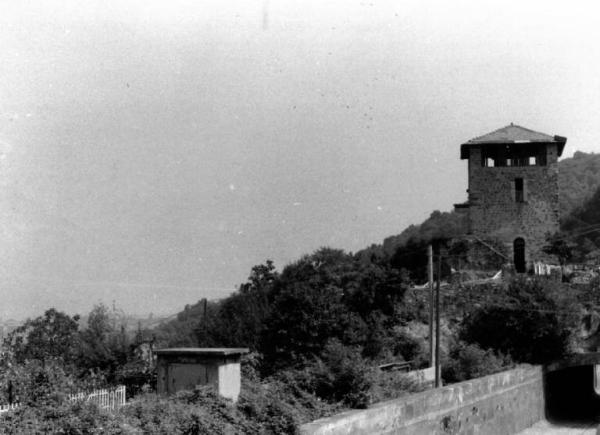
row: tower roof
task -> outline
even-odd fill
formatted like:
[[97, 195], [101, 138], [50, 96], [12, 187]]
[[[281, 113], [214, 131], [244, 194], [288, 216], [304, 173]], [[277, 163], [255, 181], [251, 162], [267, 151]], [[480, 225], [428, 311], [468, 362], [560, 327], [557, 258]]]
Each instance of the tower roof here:
[[547, 134], [534, 131], [511, 123], [511, 124], [481, 136], [472, 139], [461, 145], [461, 159], [466, 159], [469, 155], [469, 151], [472, 146], [481, 146], [503, 144], [524, 144], [524, 146], [534, 143], [541, 144], [547, 144], [556, 143], [558, 155], [560, 157], [564, 148], [567, 138], [559, 136], [552, 136]]

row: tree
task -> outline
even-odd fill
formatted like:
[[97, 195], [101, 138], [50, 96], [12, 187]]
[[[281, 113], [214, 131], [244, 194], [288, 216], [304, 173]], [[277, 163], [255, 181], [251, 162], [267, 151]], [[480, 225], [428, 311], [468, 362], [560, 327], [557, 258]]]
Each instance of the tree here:
[[328, 248], [323, 248], [310, 255], [304, 256], [298, 261], [287, 266], [283, 271], [273, 290], [273, 299], [269, 317], [265, 321], [265, 327], [261, 336], [259, 349], [265, 356], [268, 368], [273, 371], [278, 368], [300, 362], [304, 358], [319, 355], [330, 338], [337, 338], [344, 342], [355, 332], [361, 321], [356, 314], [348, 310], [344, 303], [345, 292], [344, 288], [345, 278], [354, 268], [353, 257], [341, 251]]
[[80, 332], [80, 346], [78, 356], [78, 367], [88, 370], [102, 371], [110, 379], [114, 378], [114, 374], [118, 367], [126, 362], [129, 349], [127, 336], [123, 327], [118, 329], [114, 319], [111, 316], [107, 307], [103, 303], [95, 306], [89, 314], [87, 328]]
[[74, 391], [76, 383], [73, 377], [66, 372], [63, 361], [55, 358], [48, 358], [44, 360], [30, 359], [18, 364], [5, 364], [0, 373], [0, 403], [18, 403], [30, 406], [44, 403], [55, 404], [67, 394]]
[[246, 283], [240, 285], [239, 291], [222, 301], [218, 306], [218, 310], [211, 319], [201, 319], [196, 329], [196, 335], [201, 346], [215, 343], [220, 346], [241, 347], [248, 347], [253, 350], [257, 349], [259, 339], [264, 327], [264, 323], [270, 312], [270, 298], [274, 283], [278, 276], [272, 261], [267, 259], [266, 264], [254, 266]]
[[462, 339], [470, 343], [476, 343], [484, 349], [492, 349], [506, 355], [510, 355], [515, 361], [539, 364], [558, 359], [571, 352], [576, 336], [575, 332], [580, 323], [582, 308], [574, 296], [558, 283], [540, 278], [532, 279], [518, 276], [510, 282], [503, 299], [489, 300], [480, 308], [475, 310], [463, 320], [460, 334]]
[[502, 355], [498, 355], [490, 349], [486, 350], [481, 349], [477, 344], [467, 344], [463, 342], [458, 342], [452, 344], [449, 350], [449, 354], [442, 363], [443, 377], [445, 382], [454, 383], [484, 376], [506, 370], [511, 364], [510, 358]]
[[[372, 261], [360, 255], [354, 256], [340, 250], [321, 248], [312, 254], [303, 257], [298, 261], [285, 267], [273, 287], [272, 305], [261, 336], [259, 349], [265, 356], [266, 365], [270, 369], [302, 363], [305, 359], [321, 355], [328, 340], [337, 339], [344, 346], [364, 348], [373, 336], [377, 336], [379, 341], [384, 341], [391, 333], [393, 326], [401, 321], [399, 308], [407, 287], [406, 276], [399, 271], [376, 259]], [[381, 347], [371, 346], [368, 351], [369, 356], [376, 357]]]
[[555, 234], [547, 236], [547, 244], [542, 248], [545, 253], [556, 256], [562, 268], [567, 261], [569, 261], [572, 257], [574, 245], [567, 242], [564, 235], [560, 233], [555, 233]]
[[21, 326], [12, 331], [4, 341], [4, 347], [12, 356], [16, 362], [21, 363], [27, 360], [38, 360], [43, 362], [50, 359], [59, 359], [66, 363], [72, 363], [76, 357], [78, 342], [78, 324], [79, 316], [71, 316], [51, 308], [45, 312], [43, 316], [28, 320]]

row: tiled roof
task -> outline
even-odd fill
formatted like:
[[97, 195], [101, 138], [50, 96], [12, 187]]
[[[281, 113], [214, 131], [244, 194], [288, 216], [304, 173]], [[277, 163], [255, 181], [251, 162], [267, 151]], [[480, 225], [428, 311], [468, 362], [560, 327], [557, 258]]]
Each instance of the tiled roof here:
[[484, 135], [472, 139], [461, 145], [461, 159], [468, 158], [469, 148], [474, 145], [503, 144], [518, 144], [541, 143], [558, 143], [558, 155], [561, 155], [566, 142], [566, 138], [559, 136], [552, 136], [547, 134], [534, 131], [511, 123], [511, 124]]
[[531, 130], [511, 123], [510, 125], [503, 127], [492, 132], [472, 139], [467, 142], [469, 144], [496, 143], [509, 143], [532, 142], [555, 142], [554, 137], [549, 135]]

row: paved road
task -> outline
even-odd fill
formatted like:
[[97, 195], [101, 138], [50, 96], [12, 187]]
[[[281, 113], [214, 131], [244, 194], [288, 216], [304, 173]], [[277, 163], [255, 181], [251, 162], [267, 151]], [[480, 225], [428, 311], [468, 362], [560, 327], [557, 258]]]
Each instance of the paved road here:
[[562, 423], [553, 423], [543, 420], [533, 426], [519, 433], [518, 435], [585, 435], [595, 435], [600, 434], [600, 432], [597, 432], [598, 423], [570, 423], [566, 424]]

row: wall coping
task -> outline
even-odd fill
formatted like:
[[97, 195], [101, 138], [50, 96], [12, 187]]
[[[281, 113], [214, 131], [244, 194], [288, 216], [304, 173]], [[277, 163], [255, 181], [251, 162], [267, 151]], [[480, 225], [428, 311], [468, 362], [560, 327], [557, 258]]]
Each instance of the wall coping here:
[[214, 356], [212, 357], [241, 355], [249, 352], [249, 348], [166, 348], [164, 349], [159, 349], [154, 351], [155, 354], [163, 356]]
[[[401, 417], [405, 408], [414, 408], [419, 403], [427, 403], [434, 411], [435, 415], [444, 415], [458, 406], [466, 406], [501, 392], [510, 390], [528, 382], [535, 382], [542, 376], [543, 370], [542, 366], [520, 365], [513, 369], [482, 377], [429, 390], [374, 404], [367, 409], [347, 411], [302, 425], [299, 430], [303, 434], [320, 434], [333, 433], [343, 420], [346, 426], [357, 424], [367, 415], [389, 418], [391, 414], [397, 414]], [[413, 420], [410, 424], [425, 418], [431, 418], [432, 412], [427, 416], [416, 416], [404, 419]]]

